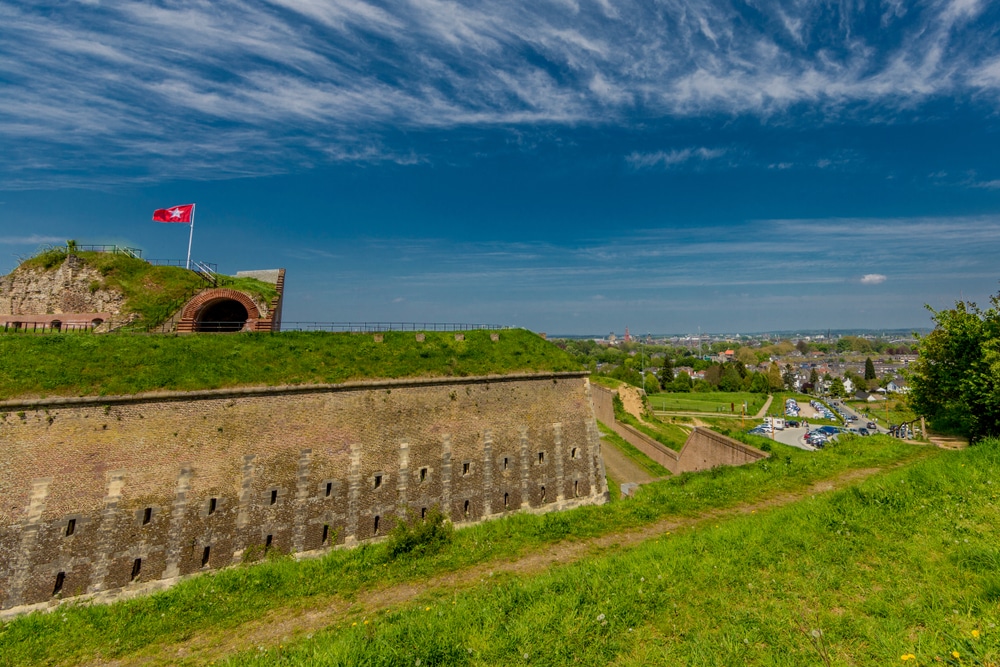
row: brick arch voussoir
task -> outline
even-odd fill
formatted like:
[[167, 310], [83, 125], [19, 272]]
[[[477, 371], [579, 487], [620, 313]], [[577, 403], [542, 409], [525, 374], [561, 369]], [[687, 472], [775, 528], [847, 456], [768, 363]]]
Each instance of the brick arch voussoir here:
[[246, 308], [249, 320], [256, 320], [261, 318], [260, 310], [253, 300], [245, 293], [240, 291], [226, 288], [215, 288], [206, 290], [193, 297], [185, 306], [182, 312], [182, 320], [194, 320], [204, 307], [214, 302], [226, 299], [238, 301]]

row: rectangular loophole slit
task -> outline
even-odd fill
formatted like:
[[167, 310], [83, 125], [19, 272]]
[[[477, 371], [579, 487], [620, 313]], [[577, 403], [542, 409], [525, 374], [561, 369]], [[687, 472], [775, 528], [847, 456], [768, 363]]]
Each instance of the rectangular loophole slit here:
[[544, 452], [538, 452], [538, 463], [540, 464], [544, 463]]
[[70, 519], [67, 524], [65, 535], [66, 537], [73, 535], [75, 531], [76, 521], [75, 519]]
[[503, 460], [502, 466], [503, 470], [507, 470], [509, 465], [509, 461], [508, 457], [504, 457]]
[[574, 446], [571, 450], [571, 457], [572, 459], [576, 459], [578, 458], [577, 453], [578, 453], [578, 449]]
[[464, 502], [464, 506], [463, 511], [465, 516], [467, 517], [469, 516], [470, 504], [469, 500], [465, 500]]
[[504, 493], [504, 506], [505, 508], [509, 507], [509, 495], [508, 493]]
[[426, 517], [427, 508], [426, 507], [422, 507], [424, 508], [421, 508], [421, 519], [425, 519]]
[[468, 475], [471, 469], [471, 463], [469, 462], [463, 462], [463, 466], [462, 473], [464, 475]]
[[278, 495], [278, 491], [276, 490], [272, 490], [270, 496], [270, 504], [272, 505], [276, 504], [277, 499]]
[[374, 518], [374, 533], [375, 535], [379, 534], [380, 528], [380, 516], [376, 515]]
[[59, 572], [56, 576], [55, 583], [52, 595], [54, 596], [59, 594], [62, 590], [64, 585], [65, 579], [65, 572]]
[[578, 480], [574, 480], [574, 496], [577, 497], [579, 496], [579, 482]]
[[327, 482], [325, 488], [325, 496], [329, 498], [332, 494], [333, 487], [333, 483], [331, 482]]
[[265, 552], [269, 551], [271, 549], [273, 541], [273, 535], [270, 534], [266, 536], [265, 545]]
[[217, 498], [211, 498], [209, 502], [208, 511], [208, 515], [214, 514], [217, 509]]
[[152, 508], [150, 507], [146, 507], [143, 512], [142, 525], [146, 525], [151, 522]]
[[546, 489], [544, 485], [542, 485], [540, 489], [541, 495], [541, 501], [544, 502], [546, 501]]
[[324, 524], [322, 530], [321, 544], [327, 544], [329, 537], [329, 524]]
[[427, 476], [428, 469], [425, 467], [420, 469], [419, 474], [419, 478], [420, 482], [424, 482], [426, 480]]
[[380, 488], [382, 484], [383, 476], [380, 474], [376, 474], [374, 477], [374, 488], [376, 489]]
[[140, 558], [136, 558], [133, 563], [130, 577], [130, 581], [134, 581], [138, 579], [141, 571], [142, 559]]
[[204, 546], [201, 562], [201, 567], [208, 567], [210, 560], [210, 554], [211, 546]]

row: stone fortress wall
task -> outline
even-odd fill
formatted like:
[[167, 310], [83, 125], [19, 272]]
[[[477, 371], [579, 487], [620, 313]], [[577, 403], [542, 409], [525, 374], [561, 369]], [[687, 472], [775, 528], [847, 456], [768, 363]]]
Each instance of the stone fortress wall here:
[[0, 609], [27, 609], [70, 596], [136, 589], [151, 581], [163, 581], [240, 562], [249, 550], [311, 551], [358, 543], [387, 533], [401, 515], [420, 515], [436, 505], [457, 525], [520, 510], [541, 512], [606, 501], [607, 493], [589, 382], [585, 373], [549, 373], [515, 376], [384, 381], [322, 386], [241, 389], [7, 402], [0, 404], [0, 597]]
[[769, 457], [767, 453], [704, 427], [695, 427], [678, 453], [629, 425], [617, 421], [614, 414], [613, 398], [617, 391], [594, 385], [592, 392], [596, 419], [608, 427], [647, 456], [674, 474], [707, 470], [717, 466], [739, 466]]
[[0, 325], [14, 323], [48, 324], [55, 321], [70, 328], [94, 326], [94, 321], [124, 323], [121, 313], [125, 300], [124, 295], [116, 290], [106, 290], [98, 287], [104, 278], [99, 271], [87, 265], [76, 256], [70, 255], [58, 269], [50, 271], [40, 270], [16, 270], [5, 276], [0, 276]]

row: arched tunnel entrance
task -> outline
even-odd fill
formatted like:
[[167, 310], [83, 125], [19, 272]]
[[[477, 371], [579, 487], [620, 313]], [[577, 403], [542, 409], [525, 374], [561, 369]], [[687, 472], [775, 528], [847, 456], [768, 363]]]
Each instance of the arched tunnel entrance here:
[[195, 321], [195, 332], [237, 332], [243, 329], [249, 317], [248, 309], [237, 300], [223, 298], [207, 304], [198, 314]]

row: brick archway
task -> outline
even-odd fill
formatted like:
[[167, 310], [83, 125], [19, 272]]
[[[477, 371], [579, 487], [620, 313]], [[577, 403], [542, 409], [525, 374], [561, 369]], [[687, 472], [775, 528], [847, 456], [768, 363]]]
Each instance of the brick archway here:
[[208, 307], [221, 301], [235, 301], [245, 308], [247, 313], [247, 320], [242, 329], [251, 331], [270, 330], [270, 318], [262, 319], [260, 310], [256, 303], [244, 292], [226, 288], [205, 289], [192, 298], [182, 309], [181, 318], [177, 326], [177, 332], [193, 332], [197, 330], [199, 317]]

